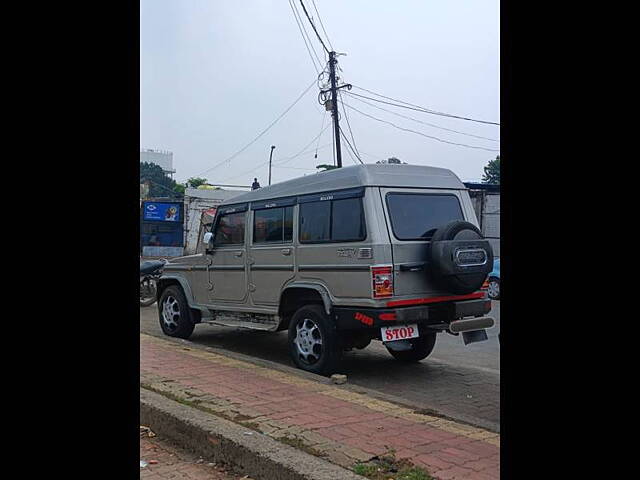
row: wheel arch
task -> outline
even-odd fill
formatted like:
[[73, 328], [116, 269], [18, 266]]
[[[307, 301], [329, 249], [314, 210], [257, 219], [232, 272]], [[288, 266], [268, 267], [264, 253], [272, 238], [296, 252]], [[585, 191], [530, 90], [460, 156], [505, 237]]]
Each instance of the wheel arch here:
[[286, 286], [282, 291], [280, 297], [278, 312], [280, 319], [279, 331], [288, 328], [290, 318], [301, 306], [308, 304], [321, 304], [327, 315], [331, 314], [332, 303], [328, 291], [321, 285], [310, 283], [297, 282]]

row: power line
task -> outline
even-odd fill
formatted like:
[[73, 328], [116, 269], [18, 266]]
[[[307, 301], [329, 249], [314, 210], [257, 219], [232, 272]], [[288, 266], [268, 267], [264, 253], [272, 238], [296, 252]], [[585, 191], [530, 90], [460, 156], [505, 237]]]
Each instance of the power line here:
[[[355, 85], [352, 86], [383, 98], [404, 104], [405, 105], [400, 105], [387, 102], [374, 98], [369, 97], [351, 92], [350, 94], [358, 96], [382, 103], [418, 111], [425, 113], [453, 118], [485, 124], [500, 125], [500, 123], [464, 117], [437, 111], [399, 100], [394, 99], [363, 88]], [[416, 108], [409, 108], [414, 107]]]
[[327, 48], [319, 34], [305, 7], [303, 2], [300, 0], [300, 2], [305, 14], [307, 17], [313, 29], [316, 34], [318, 39], [327, 53], [330, 53], [329, 49]]
[[317, 17], [320, 22], [321, 27], [330, 46], [332, 50], [334, 50], [329, 37], [325, 29], [319, 13], [318, 11], [314, 0], [312, 0], [312, 2], [315, 12], [316, 10]]
[[[381, 110], [403, 118], [407, 119], [442, 130], [457, 133], [463, 135], [481, 139], [489, 140], [490, 141], [499, 142], [499, 140], [477, 135], [446, 128], [444, 127], [419, 120], [412, 117], [406, 116], [378, 106], [363, 100], [359, 98], [353, 97], [355, 100], [370, 106], [379, 110]], [[352, 94], [348, 91], [344, 93]]]
[[[351, 127], [349, 121], [346, 110], [344, 106], [344, 101], [343, 101], [341, 93], [338, 95], [340, 96], [340, 100], [349, 131], [351, 136], [352, 142], [353, 140], [354, 151], [358, 151], [356, 144]], [[358, 158], [360, 158], [359, 155]]]
[[217, 168], [225, 163], [230, 161], [244, 151], [253, 144], [260, 138], [282, 118], [287, 113], [293, 108], [313, 86], [316, 82], [315, 78], [314, 80], [297, 98], [287, 109], [268, 126], [255, 138], [231, 156], [210, 168], [196, 175], [199, 176], [211, 171]]
[[[364, 164], [360, 157], [356, 152], [341, 128], [340, 129], [340, 133], [353, 153], [361, 164]], [[352, 155], [352, 160], [357, 164], [353, 158], [353, 156]], [[351, 152], [350, 155], [351, 157]]]
[[[299, 15], [292, 0], [288, 0], [293, 13], [294, 17], [299, 29], [307, 50], [312, 61], [314, 68], [319, 75], [322, 68], [322, 63], [319, 58], [309, 38], [309, 43], [315, 55], [315, 61], [307, 43], [308, 35], [307, 35], [303, 25], [300, 23], [303, 21], [298, 19]], [[318, 61], [319, 67], [316, 64], [316, 60]]]
[[388, 124], [398, 129], [423, 136], [440, 142], [464, 147], [469, 148], [495, 152], [499, 152], [499, 150], [459, 143], [449, 141], [417, 131], [401, 127], [391, 122], [384, 120], [378, 118], [371, 115], [365, 113], [353, 107], [345, 102], [343, 102], [346, 106], [355, 111], [363, 115], [380, 122]]

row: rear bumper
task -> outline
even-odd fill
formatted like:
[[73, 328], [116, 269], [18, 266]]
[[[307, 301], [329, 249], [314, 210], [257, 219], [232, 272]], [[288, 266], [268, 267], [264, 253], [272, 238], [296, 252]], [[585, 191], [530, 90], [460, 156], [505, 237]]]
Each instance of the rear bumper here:
[[[477, 318], [471, 318], [467, 320], [459, 320], [468, 317], [484, 317], [491, 311], [491, 299], [477, 299], [407, 307], [371, 309], [373, 308], [333, 307], [333, 313], [338, 330], [351, 330], [374, 329], [391, 326], [396, 324], [417, 323], [425, 327], [441, 330], [447, 330], [452, 327], [451, 332], [456, 328], [472, 327], [476, 325], [486, 325], [475, 329], [488, 328], [493, 326], [493, 318], [489, 324], [489, 321], [472, 323]], [[468, 330], [456, 330], [460, 332]]]

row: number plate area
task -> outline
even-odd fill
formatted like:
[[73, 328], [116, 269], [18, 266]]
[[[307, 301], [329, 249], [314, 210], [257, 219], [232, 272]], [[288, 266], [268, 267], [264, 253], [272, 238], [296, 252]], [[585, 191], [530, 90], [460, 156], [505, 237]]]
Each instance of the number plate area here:
[[381, 337], [383, 342], [389, 342], [393, 341], [410, 339], [419, 337], [418, 324], [410, 324], [408, 325], [397, 325], [390, 327], [381, 327]]

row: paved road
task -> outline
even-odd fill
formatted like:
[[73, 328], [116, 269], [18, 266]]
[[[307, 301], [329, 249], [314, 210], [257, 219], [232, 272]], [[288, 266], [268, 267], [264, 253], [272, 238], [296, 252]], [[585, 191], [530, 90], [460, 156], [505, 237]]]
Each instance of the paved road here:
[[[499, 431], [499, 398], [500, 380], [499, 345], [497, 337], [499, 330], [499, 302], [493, 302], [492, 314], [497, 322], [496, 327], [488, 331], [489, 337], [487, 341], [465, 346], [461, 338], [446, 334], [439, 334], [435, 349], [430, 357], [417, 364], [401, 364], [394, 360], [380, 342], [374, 341], [365, 349], [346, 352], [343, 361], [342, 373], [348, 375], [349, 383], [399, 397], [417, 408], [432, 409], [457, 419], [464, 420]], [[286, 347], [287, 332], [270, 333], [207, 325], [198, 325], [190, 339], [194, 343], [228, 350], [292, 366]], [[150, 307], [140, 309], [140, 331], [151, 335], [163, 336], [158, 323], [156, 304]]]

